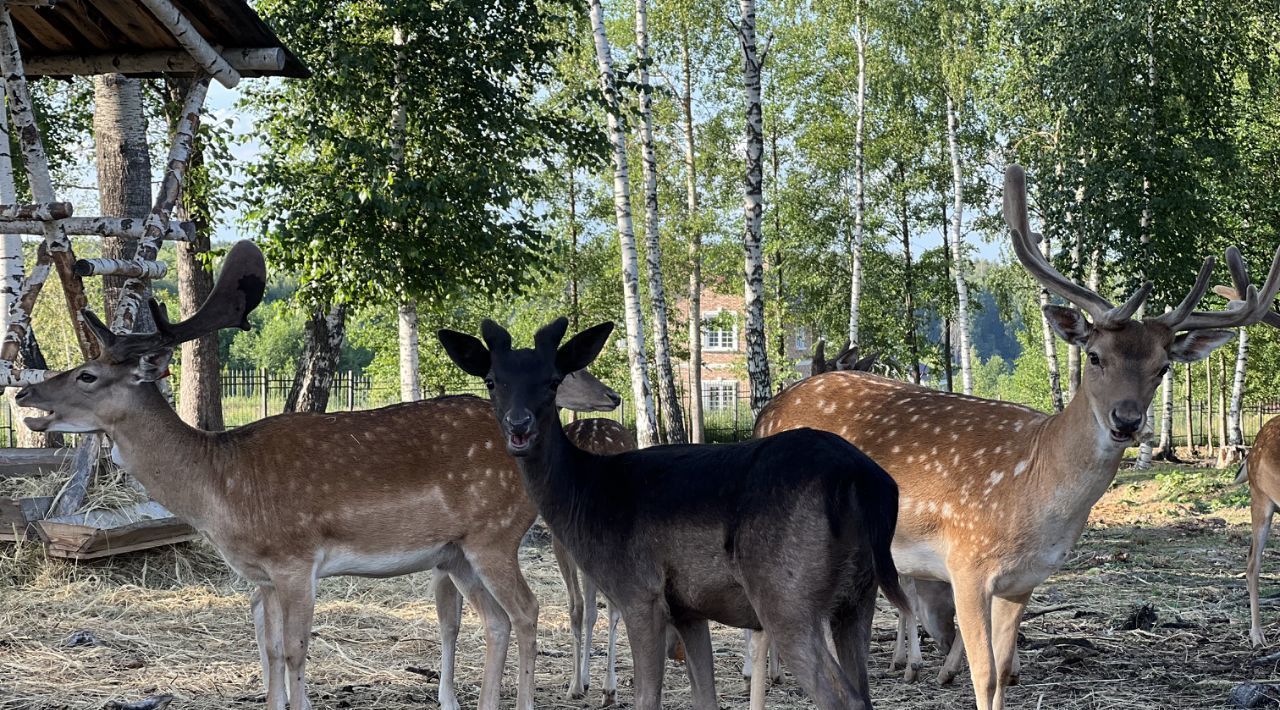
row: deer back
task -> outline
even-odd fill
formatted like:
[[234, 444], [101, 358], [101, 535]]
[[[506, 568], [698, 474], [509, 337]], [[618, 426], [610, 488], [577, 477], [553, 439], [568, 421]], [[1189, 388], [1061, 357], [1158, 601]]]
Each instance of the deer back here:
[[604, 418], [588, 418], [571, 422], [565, 429], [565, 433], [570, 442], [579, 449], [600, 455], [611, 455], [637, 449], [637, 445], [634, 435], [617, 421]]

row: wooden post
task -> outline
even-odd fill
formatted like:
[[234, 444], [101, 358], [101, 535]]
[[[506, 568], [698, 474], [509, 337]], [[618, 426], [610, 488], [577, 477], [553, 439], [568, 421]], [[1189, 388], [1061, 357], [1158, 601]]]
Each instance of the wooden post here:
[[347, 403], [348, 405], [348, 411], [354, 411], [355, 407], [355, 388], [356, 382], [354, 372], [349, 369], [347, 373], [348, 391]]
[[269, 376], [265, 367], [260, 370], [262, 383], [261, 392], [261, 418], [266, 418], [269, 414], [269, 389], [270, 387]]

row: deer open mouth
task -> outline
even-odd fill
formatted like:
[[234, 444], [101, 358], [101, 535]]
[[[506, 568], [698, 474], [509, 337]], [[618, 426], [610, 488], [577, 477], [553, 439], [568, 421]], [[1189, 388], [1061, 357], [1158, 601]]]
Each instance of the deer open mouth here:
[[47, 431], [54, 421], [55, 416], [51, 414], [40, 417], [25, 417], [23, 421], [27, 428], [35, 432], [43, 432]]
[[528, 453], [536, 436], [536, 432], [529, 432], [525, 433], [508, 433], [508, 451], [513, 455], [523, 455]]
[[1114, 442], [1120, 443], [1124, 443], [1132, 441], [1135, 435], [1134, 433], [1125, 433], [1113, 429], [1109, 431], [1110, 437]]

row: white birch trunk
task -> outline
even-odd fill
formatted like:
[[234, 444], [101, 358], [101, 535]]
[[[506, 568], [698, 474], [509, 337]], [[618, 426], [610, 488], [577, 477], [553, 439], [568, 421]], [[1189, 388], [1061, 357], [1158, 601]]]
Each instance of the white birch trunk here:
[[602, 91], [606, 102], [607, 124], [613, 150], [613, 184], [615, 213], [621, 253], [627, 350], [636, 412], [637, 441], [641, 448], [657, 444], [657, 437], [653, 398], [650, 392], [639, 291], [637, 256], [631, 212], [626, 137], [621, 121], [619, 100], [614, 77], [611, 53], [606, 34], [601, 0], [590, 0], [589, 5], [596, 57]]
[[635, 9], [636, 56], [639, 67], [641, 122], [640, 130], [643, 178], [645, 187], [645, 254], [654, 328], [654, 353], [657, 370], [661, 407], [666, 426], [667, 443], [678, 444], [687, 443], [682, 409], [676, 388], [670, 353], [670, 339], [668, 333], [668, 316], [664, 280], [662, 272], [657, 189], [657, 170], [652, 117], [652, 97], [648, 68], [647, 0], [636, 0]]
[[[1149, 177], [1143, 176], [1143, 210], [1140, 219], [1140, 243], [1142, 247], [1139, 259], [1146, 259], [1146, 248], [1151, 238], [1153, 215], [1151, 201]], [[1153, 426], [1154, 400], [1149, 407], [1141, 445], [1135, 468], [1141, 470], [1150, 469], [1153, 450], [1149, 428]], [[1148, 81], [1154, 92], [1156, 81], [1156, 71], [1154, 53], [1149, 53], [1147, 58], [1148, 64]], [[1148, 46], [1154, 46], [1153, 14], [1149, 6], [1147, 34]], [[1140, 320], [1145, 314], [1145, 303], [1138, 311], [1135, 317]], [[1148, 135], [1148, 144], [1154, 140], [1153, 135]], [[1148, 149], [1155, 150], [1154, 146], [1149, 144]]]
[[689, 438], [691, 443], [705, 443], [702, 382], [701, 309], [700, 299], [702, 287], [701, 266], [701, 230], [697, 184], [695, 140], [692, 112], [692, 73], [689, 49], [689, 31], [687, 25], [683, 29], [683, 40], [681, 54], [684, 76], [684, 93], [682, 97], [683, 127], [685, 140], [684, 157], [686, 172], [686, 197], [687, 219], [690, 226], [688, 253], [690, 264], [689, 287], [689, 313], [688, 332], [690, 353], [688, 374], [690, 402], [689, 420], [690, 424]]
[[1173, 418], [1174, 396], [1174, 381], [1172, 367], [1163, 375], [1161, 388], [1162, 396], [1162, 413], [1159, 446], [1161, 458], [1168, 461], [1177, 460], [1173, 447]]
[[765, 332], [762, 228], [763, 206], [763, 127], [761, 85], [761, 73], [764, 56], [758, 51], [756, 37], [756, 0], [740, 0], [741, 21], [739, 27], [739, 37], [743, 54], [743, 68], [746, 120], [745, 153], [744, 208], [745, 295], [747, 363], [753, 413], [757, 415], [771, 397], [771, 389]]
[[966, 394], [972, 394], [972, 378], [969, 311], [969, 299], [961, 232], [963, 203], [963, 176], [959, 153], [957, 132], [958, 126], [956, 109], [952, 97], [948, 94], [946, 102], [947, 114], [947, 131], [952, 173], [953, 206], [951, 230], [951, 246], [958, 303], [955, 324], [959, 338], [959, 358], [961, 369], [962, 390]]
[[1230, 397], [1228, 427], [1228, 444], [1238, 453], [1244, 445], [1242, 426], [1242, 401], [1244, 392], [1246, 371], [1248, 355], [1248, 331], [1245, 327], [1238, 330], [1238, 343], [1232, 391]]
[[[1039, 299], [1041, 310], [1042, 336], [1044, 352], [1046, 360], [1049, 384], [1054, 412], [1061, 412], [1064, 408], [1064, 403], [1055, 335], [1044, 311], [1044, 307], [1050, 304], [1049, 291], [1041, 287]], [[1049, 239], [1046, 235], [1042, 240], [1040, 247], [1046, 260], [1051, 259], [1051, 251]]]
[[851, 346], [859, 346], [859, 319], [862, 289], [862, 255], [865, 215], [865, 177], [864, 144], [866, 73], [865, 51], [866, 47], [866, 32], [860, 11], [855, 17], [856, 31], [855, 40], [857, 52], [858, 71], [855, 134], [855, 187], [854, 228], [851, 244], [851, 290], [848, 335]]
[[[402, 402], [415, 401], [422, 398], [419, 368], [420, 357], [417, 303], [406, 295], [401, 298], [397, 310], [397, 327], [398, 333], [400, 394]], [[406, 43], [404, 31], [399, 27], [393, 27], [393, 43], [397, 48], [397, 73], [391, 98], [392, 110], [392, 170], [398, 174], [403, 168], [407, 125], [407, 116], [403, 98], [403, 73], [399, 65], [403, 62], [403, 47]], [[391, 224], [392, 229], [399, 229], [399, 225]]]
[[409, 299], [401, 302], [398, 308], [398, 332], [400, 393], [402, 402], [415, 401], [422, 398], [419, 368], [419, 336], [417, 304]]

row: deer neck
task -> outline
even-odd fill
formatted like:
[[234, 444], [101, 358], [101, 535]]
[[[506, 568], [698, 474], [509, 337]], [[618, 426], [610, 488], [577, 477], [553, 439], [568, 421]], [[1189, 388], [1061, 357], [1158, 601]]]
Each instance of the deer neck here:
[[552, 530], [563, 539], [576, 528], [574, 516], [586, 513], [592, 506], [578, 503], [583, 496], [582, 473], [592, 455], [579, 449], [567, 438], [558, 415], [551, 425], [542, 427], [538, 443], [530, 454], [516, 459], [526, 485], [527, 492]]
[[211, 510], [213, 489], [209, 474], [218, 468], [211, 451], [211, 434], [186, 425], [156, 387], [143, 387], [137, 407], [131, 416], [105, 430], [113, 445], [112, 458], [144, 486], [151, 497], [199, 529]]
[[1055, 502], [1058, 513], [1083, 522], [1094, 504], [1102, 497], [1114, 479], [1127, 444], [1112, 441], [1108, 430], [1097, 421], [1087, 390], [1082, 387], [1063, 411], [1047, 418], [1035, 440], [1036, 449], [1033, 470], [1044, 495]]

